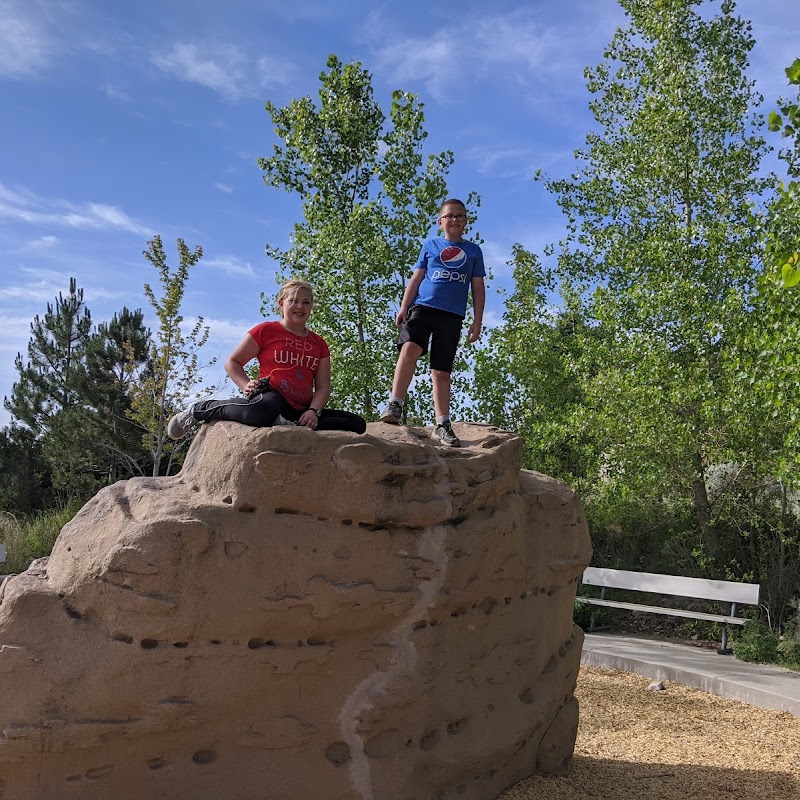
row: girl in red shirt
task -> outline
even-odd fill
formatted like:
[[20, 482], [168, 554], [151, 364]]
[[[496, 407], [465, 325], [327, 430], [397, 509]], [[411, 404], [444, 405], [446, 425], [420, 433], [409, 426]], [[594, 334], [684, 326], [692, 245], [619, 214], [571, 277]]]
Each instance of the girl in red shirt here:
[[[183, 438], [197, 422], [220, 420], [234, 421], [254, 427], [267, 427], [279, 424], [294, 424], [317, 430], [344, 430], [363, 434], [367, 425], [363, 418], [350, 412], [325, 408], [331, 389], [331, 370], [329, 349], [324, 339], [306, 327], [313, 305], [313, 288], [304, 281], [290, 280], [281, 287], [277, 300], [281, 315], [280, 321], [265, 321], [250, 329], [225, 362], [225, 370], [245, 396], [222, 400], [209, 400], [200, 402], [172, 417], [167, 425], [167, 434], [174, 439]], [[259, 377], [251, 380], [244, 367], [255, 358], [259, 364]]]

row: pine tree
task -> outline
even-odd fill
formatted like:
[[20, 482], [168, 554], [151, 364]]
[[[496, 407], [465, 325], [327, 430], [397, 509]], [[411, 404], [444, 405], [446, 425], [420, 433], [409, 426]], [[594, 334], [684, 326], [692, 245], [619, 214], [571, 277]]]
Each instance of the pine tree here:
[[11, 398], [4, 399], [4, 405], [14, 418], [28, 426], [38, 435], [46, 434], [53, 416], [72, 407], [78, 400], [78, 386], [81, 380], [82, 362], [91, 327], [91, 316], [83, 301], [83, 290], [77, 288], [75, 278], [70, 278], [69, 293], [65, 298], [60, 292], [55, 304], [48, 304], [44, 318], [36, 316], [31, 324], [31, 338], [28, 348], [27, 363], [19, 353], [14, 361], [20, 379], [13, 384]]
[[84, 377], [80, 387], [82, 398], [96, 411], [102, 423], [102, 432], [97, 449], [103, 457], [102, 468], [109, 482], [145, 472], [149, 458], [142, 446], [140, 429], [128, 416], [132, 403], [132, 399], [147, 361], [151, 336], [150, 331], [144, 325], [144, 316], [142, 310], [131, 311], [124, 306], [109, 322], [100, 323], [87, 342]]

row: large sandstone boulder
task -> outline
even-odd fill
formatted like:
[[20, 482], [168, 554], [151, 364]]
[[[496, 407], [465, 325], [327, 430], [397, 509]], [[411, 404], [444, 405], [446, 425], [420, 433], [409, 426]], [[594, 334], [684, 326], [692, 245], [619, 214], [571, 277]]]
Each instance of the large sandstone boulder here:
[[520, 438], [483, 425], [456, 425], [462, 450], [436, 445], [427, 430], [371, 424], [365, 436], [292, 428], [252, 429], [228, 422], [202, 426], [178, 477], [122, 481], [99, 492], [63, 530], [48, 561], [44, 558], [0, 588], [0, 799], [11, 800], [426, 800], [434, 798], [488, 800], [532, 773], [560, 774], [569, 768], [579, 718], [574, 691], [583, 635], [571, 622], [576, 583], [591, 554], [581, 506], [567, 485], [521, 468]]

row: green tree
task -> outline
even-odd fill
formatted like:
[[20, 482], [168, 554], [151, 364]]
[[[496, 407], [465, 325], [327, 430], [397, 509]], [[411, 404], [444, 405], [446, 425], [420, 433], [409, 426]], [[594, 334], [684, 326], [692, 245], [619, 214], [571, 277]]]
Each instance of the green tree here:
[[763, 431], [757, 440], [762, 446], [762, 455], [770, 457], [775, 475], [795, 487], [800, 486], [796, 466], [800, 458], [800, 360], [797, 343], [800, 339], [800, 265], [798, 261], [800, 250], [800, 58], [785, 70], [789, 83], [799, 95], [794, 98], [779, 100], [779, 110], [769, 114], [770, 130], [781, 133], [788, 143], [778, 154], [786, 168], [786, 179], [778, 184], [776, 193], [767, 210], [763, 233], [766, 246], [765, 264], [759, 280], [753, 315], [758, 324], [751, 327], [741, 353], [741, 364], [750, 384], [750, 423]]
[[84, 303], [82, 290], [77, 287], [75, 279], [71, 278], [67, 297], [60, 293], [54, 304], [48, 304], [43, 319], [37, 315], [32, 322], [27, 364], [19, 354], [14, 363], [21, 379], [12, 387], [11, 399], [4, 401], [13, 418], [29, 426], [41, 445], [40, 454], [50, 470], [45, 483], [51, 485], [57, 499], [65, 501], [74, 496], [85, 497], [98, 487], [93, 465], [96, 424], [81, 392], [85, 371], [84, 358], [91, 331], [91, 315]]
[[798, 231], [798, 222], [800, 207], [800, 59], [796, 59], [785, 71], [789, 85], [795, 88], [799, 96], [790, 99], [780, 98], [778, 110], [769, 114], [769, 131], [780, 132], [783, 137], [790, 139], [790, 144], [780, 151], [779, 157], [785, 162], [789, 181], [779, 185], [776, 198], [771, 207], [767, 243], [768, 258], [779, 268], [785, 287], [796, 287], [800, 282], [800, 235]]
[[170, 470], [175, 449], [166, 436], [166, 425], [170, 415], [186, 405], [202, 380], [202, 369], [215, 363], [215, 358], [206, 364], [200, 364], [199, 351], [208, 339], [209, 330], [200, 316], [187, 335], [182, 330], [183, 317], [181, 307], [190, 271], [202, 259], [202, 249], [199, 245], [191, 252], [182, 238], [177, 239], [179, 265], [174, 271], [170, 271], [161, 238], [156, 235], [142, 254], [158, 272], [163, 294], [159, 298], [148, 282], [144, 284], [145, 294], [155, 311], [160, 323], [155, 340], [150, 346], [147, 365], [133, 391], [128, 416], [138, 424], [143, 433], [143, 441], [152, 461], [152, 476], [161, 475], [163, 457], [168, 456], [166, 471]]
[[[740, 560], [763, 585], [762, 597], [771, 610], [770, 623], [779, 629], [797, 609], [800, 598], [800, 509], [797, 465], [800, 458], [800, 359], [797, 354], [797, 343], [800, 338], [800, 300], [798, 262], [800, 244], [800, 97], [779, 100], [779, 111], [769, 114], [770, 130], [781, 133], [788, 144], [778, 154], [786, 169], [785, 180], [779, 182], [767, 208], [761, 233], [765, 244], [765, 261], [757, 282], [747, 328], [739, 343], [736, 361], [747, 387], [731, 408], [731, 415], [737, 419], [742, 436], [738, 469], [729, 479], [734, 490], [728, 500], [729, 515], [742, 530]], [[800, 86], [800, 59], [784, 71], [795, 92]]]
[[100, 435], [96, 443], [99, 458], [97, 467], [103, 471], [109, 483], [134, 475], [143, 474], [147, 466], [147, 456], [142, 446], [140, 429], [128, 416], [134, 394], [148, 358], [151, 334], [144, 324], [144, 316], [141, 308], [133, 311], [124, 306], [110, 321], [98, 324], [86, 345], [84, 376], [80, 387], [82, 396], [100, 417]]
[[744, 72], [753, 42], [748, 23], [736, 16], [733, 0], [724, 0], [714, 15], [698, 14], [699, 0], [619, 0], [630, 23], [617, 31], [599, 67], [587, 70], [587, 85], [594, 97], [590, 106], [600, 129], [587, 135], [587, 147], [575, 153], [581, 167], [568, 179], [546, 182], [568, 217], [568, 231], [559, 262], [569, 275], [593, 287], [590, 313], [611, 339], [595, 355], [600, 369], [586, 387], [588, 404], [596, 413], [598, 440], [603, 446], [605, 480], [650, 498], [688, 498], [693, 508], [699, 550], [719, 562], [725, 558], [708, 486], [708, 466], [733, 459], [729, 399], [741, 392], [729, 355], [744, 323], [760, 248], [750, 200], [764, 191], [768, 181], [756, 177], [765, 146], [752, 111], [760, 102]]
[[51, 418], [47, 433], [42, 440], [42, 449], [49, 466], [58, 505], [65, 505], [72, 501], [85, 502], [107, 483], [102, 443], [106, 434], [105, 423], [95, 410], [79, 403], [60, 411]]
[[[273, 146], [273, 156], [258, 160], [267, 185], [297, 194], [302, 202], [304, 221], [295, 224], [289, 251], [268, 244], [267, 251], [282, 267], [281, 279], [291, 276], [307, 278], [316, 288], [313, 326], [330, 344], [333, 369], [332, 403], [357, 410], [370, 418], [388, 391], [396, 359], [394, 317], [402, 295], [405, 278], [446, 194], [445, 176], [454, 160], [450, 151], [422, 158], [425, 138], [423, 106], [411, 93], [393, 92], [389, 125], [373, 93], [371, 75], [357, 62], [344, 65], [332, 54], [327, 61], [328, 71], [320, 74], [319, 107], [308, 97], [292, 101], [285, 109], [266, 103], [280, 143]], [[263, 310], [272, 307], [273, 298], [262, 294]]]
[[502, 323], [488, 333], [484, 344], [478, 348], [475, 360], [475, 411], [479, 419], [520, 434], [525, 442], [524, 466], [557, 477], [579, 488], [587, 476], [595, 474], [596, 457], [588, 428], [583, 387], [589, 356], [602, 348], [602, 329], [588, 325], [579, 295], [565, 291], [564, 306], [559, 310], [554, 307], [554, 284], [552, 274], [544, 269], [538, 257], [517, 244], [512, 250], [513, 290], [505, 297]]
[[48, 303], [44, 317], [35, 316], [32, 323], [27, 363], [19, 353], [14, 362], [20, 379], [13, 384], [11, 397], [4, 400], [4, 405], [13, 417], [31, 428], [39, 435], [47, 430], [53, 417], [61, 411], [68, 409], [78, 401], [78, 392], [84, 352], [91, 328], [91, 315], [84, 303], [82, 289], [77, 288], [76, 279], [70, 278], [68, 295], [59, 294], [54, 304]]
[[50, 507], [54, 500], [52, 488], [51, 471], [42, 451], [42, 443], [31, 428], [19, 425], [13, 423], [0, 430], [0, 511], [13, 514], [31, 515], [35, 512]]

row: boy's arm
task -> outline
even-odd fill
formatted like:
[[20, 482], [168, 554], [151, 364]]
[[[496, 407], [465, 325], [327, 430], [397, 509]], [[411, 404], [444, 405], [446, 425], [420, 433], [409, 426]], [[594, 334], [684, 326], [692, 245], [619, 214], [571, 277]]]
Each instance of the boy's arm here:
[[473, 277], [471, 283], [471, 288], [473, 303], [474, 316], [468, 332], [468, 342], [473, 343], [479, 339], [482, 326], [482, 320], [485, 303], [485, 285], [483, 277]]
[[405, 319], [409, 308], [410, 308], [417, 296], [420, 285], [425, 276], [426, 272], [425, 268], [419, 269], [414, 270], [412, 277], [406, 286], [401, 303], [401, 305], [395, 321], [397, 327], [399, 327]]

